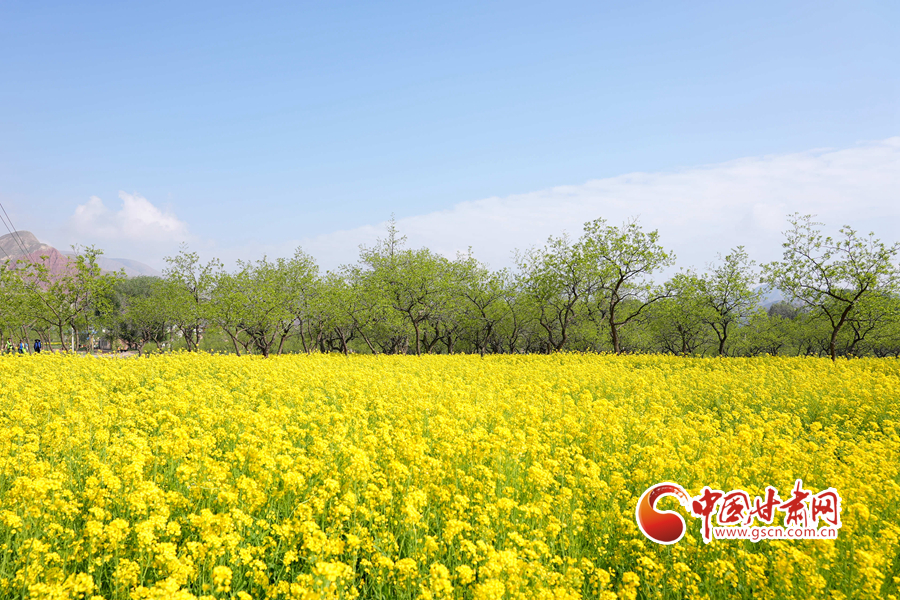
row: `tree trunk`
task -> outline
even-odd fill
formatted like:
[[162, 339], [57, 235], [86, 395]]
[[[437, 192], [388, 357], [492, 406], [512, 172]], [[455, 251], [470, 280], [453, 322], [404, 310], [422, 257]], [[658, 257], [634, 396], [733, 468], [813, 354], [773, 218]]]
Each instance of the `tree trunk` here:
[[608, 322], [610, 326], [610, 334], [614, 352], [616, 354], [620, 354], [621, 351], [617, 326], [615, 319], [615, 302], [611, 300], [608, 318]]
[[186, 325], [180, 329], [186, 344], [186, 348], [188, 352], [193, 352], [193, 329], [190, 325]]
[[241, 356], [241, 354], [239, 350], [237, 341], [236, 337], [226, 330], [226, 332], [231, 340], [237, 356]]
[[300, 324], [300, 328], [299, 335], [303, 349], [306, 354], [309, 354], [310, 352], [306, 342], [304, 331], [304, 323], [301, 319]]
[[369, 339], [367, 335], [364, 334], [360, 328], [357, 328], [357, 329], [372, 353], [374, 355], [373, 356], [378, 354], [378, 353]]
[[834, 363], [836, 360], [836, 340], [840, 330], [844, 324], [847, 316], [854, 306], [854, 304], [850, 302], [842, 313], [840, 318], [837, 324], [833, 326], [829, 349], [831, 358]]
[[835, 362], [836, 360], [836, 340], [839, 328], [833, 328], [833, 330], [830, 341], [829, 348], [830, 356], [832, 361]]
[[346, 336], [343, 331], [340, 327], [336, 327], [335, 332], [337, 333], [340, 340], [341, 344], [342, 353], [346, 356], [348, 355], [348, 350], [347, 345]]

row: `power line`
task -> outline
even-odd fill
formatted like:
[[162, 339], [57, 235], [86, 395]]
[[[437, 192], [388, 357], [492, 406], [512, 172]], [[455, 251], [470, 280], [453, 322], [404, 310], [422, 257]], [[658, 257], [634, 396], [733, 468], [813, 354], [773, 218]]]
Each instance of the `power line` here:
[[[15, 228], [12, 223], [12, 222], [1, 203], [0, 204], [0, 209], [5, 217], [0, 216], [0, 219], [9, 232], [13, 240], [23, 252], [23, 257], [32, 263], [33, 265], [38, 266], [37, 262], [32, 258], [30, 256]], [[33, 291], [38, 291], [29, 284], [24, 278], [20, 272], [20, 279], [25, 286]], [[2, 252], [7, 256], [8, 262], [14, 261], [4, 247]], [[12, 266], [18, 271], [17, 262], [16, 260], [16, 265]]]
[[13, 225], [11, 219], [2, 204], [0, 202], [0, 210], [2, 210], [4, 217], [3, 222], [13, 239], [17, 244], [22, 251], [24, 255], [28, 254], [27, 250], [24, 245], [17, 231]]
[[[4, 225], [9, 232], [13, 240], [21, 250], [24, 258], [27, 259], [34, 264], [36, 264], [33, 258], [31, 258], [26, 248], [12, 222], [1, 202], [0, 203], [0, 209], [5, 217], [0, 216], [0, 220], [2, 220]], [[12, 260], [8, 253], [4, 250], [9, 260]]]
[[[5, 246], [2, 246], [3, 251], [6, 256], [8, 261], [13, 261], [12, 257], [11, 257], [7, 251], [6, 252]], [[0, 217], [0, 220], [2, 220], [4, 225], [6, 225], [6, 221]], [[15, 236], [12, 236], [14, 242], [16, 242]], [[6, 229], [9, 229], [8, 225]]]
[[3, 251], [7, 258], [7, 260], [11, 262], [12, 261], [12, 257], [9, 254], [5, 249], [5, 247], [1, 247], [3, 250]]
[[10, 223], [7, 222], [7, 219], [0, 215], [0, 219], [3, 223], [9, 233], [9, 235], [12, 240], [24, 253], [24, 249], [20, 241], [14, 233]]

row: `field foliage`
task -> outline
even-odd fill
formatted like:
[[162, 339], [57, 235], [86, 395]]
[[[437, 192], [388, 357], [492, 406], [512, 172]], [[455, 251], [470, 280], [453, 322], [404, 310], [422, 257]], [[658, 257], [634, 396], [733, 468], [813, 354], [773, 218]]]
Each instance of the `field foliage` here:
[[[176, 354], [123, 360], [51, 355], [0, 358], [0, 597], [7, 598], [581, 598], [876, 598], [896, 596], [900, 574], [900, 436], [900, 361], [892, 359], [831, 360], [794, 358], [717, 359], [562, 354], [547, 356], [286, 356], [269, 358]], [[673, 480], [695, 495], [703, 486], [761, 494], [768, 484], [787, 491], [798, 477], [813, 491], [834, 486], [843, 496], [842, 528], [836, 541], [701, 542], [699, 522], [687, 516], [688, 534], [674, 546], [658, 546], [641, 535], [634, 518], [636, 500], [650, 484]]]

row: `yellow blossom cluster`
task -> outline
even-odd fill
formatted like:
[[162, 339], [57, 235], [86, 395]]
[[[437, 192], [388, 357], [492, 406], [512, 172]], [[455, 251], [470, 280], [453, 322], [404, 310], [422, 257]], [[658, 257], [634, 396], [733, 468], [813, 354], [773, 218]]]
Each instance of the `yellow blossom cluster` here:
[[[893, 359], [828, 360], [796, 358], [715, 359], [565, 354], [546, 356], [282, 356], [270, 358], [177, 354], [122, 361], [53, 355], [0, 357], [0, 598], [117, 599], [380, 599], [755, 598], [897, 598], [900, 579], [900, 361]], [[672, 481], [696, 495], [704, 487], [763, 495], [768, 484], [787, 493], [798, 477], [814, 492], [833, 486], [843, 497], [842, 526], [836, 541], [702, 541], [699, 522], [683, 512], [689, 531], [679, 543], [662, 547], [645, 538], [635, 523], [636, 500], [653, 483]], [[661, 509], [681, 510], [671, 497], [662, 499]]]

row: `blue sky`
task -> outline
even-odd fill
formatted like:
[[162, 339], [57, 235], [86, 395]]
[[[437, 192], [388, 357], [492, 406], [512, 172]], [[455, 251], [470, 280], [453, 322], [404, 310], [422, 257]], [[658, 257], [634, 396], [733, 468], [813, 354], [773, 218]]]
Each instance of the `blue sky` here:
[[[411, 242], [425, 244], [439, 236], [448, 250], [471, 244], [465, 221], [417, 231], [423, 219], [493, 198], [502, 206], [495, 227], [540, 215], [544, 228], [519, 227], [473, 240], [475, 249], [498, 264], [514, 246], [524, 247], [603, 212], [603, 198], [556, 220], [559, 198], [546, 191], [635, 173], [654, 174], [662, 181], [649, 204], [635, 204], [646, 216], [667, 203], [665, 174], [704, 173], [739, 159], [768, 167], [790, 157], [814, 157], [827, 170], [833, 152], [881, 148], [878, 187], [872, 190], [867, 161], [852, 161], [857, 171], [819, 177], [809, 188], [843, 186], [837, 206], [866, 193], [872, 223], [900, 224], [888, 199], [898, 197], [897, 144], [885, 141], [900, 134], [900, 2], [374, 3], [46, 3], [6, 1], [0, 5], [0, 200], [17, 225], [62, 248], [76, 242], [97, 244], [110, 255], [137, 258], [158, 267], [183, 238], [202, 252], [229, 260], [287, 253], [299, 243], [311, 249], [326, 267], [350, 259], [392, 213], [412, 231]], [[816, 205], [795, 180], [733, 214], [736, 223], [759, 201], [775, 210]], [[711, 237], [703, 249], [710, 256], [729, 249]], [[681, 193], [685, 213], [698, 209]], [[895, 229], [875, 231], [883, 238], [896, 237]], [[726, 185], [717, 193], [734, 195]]]

